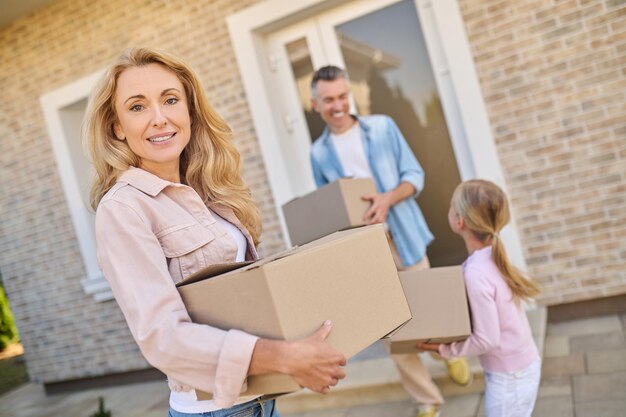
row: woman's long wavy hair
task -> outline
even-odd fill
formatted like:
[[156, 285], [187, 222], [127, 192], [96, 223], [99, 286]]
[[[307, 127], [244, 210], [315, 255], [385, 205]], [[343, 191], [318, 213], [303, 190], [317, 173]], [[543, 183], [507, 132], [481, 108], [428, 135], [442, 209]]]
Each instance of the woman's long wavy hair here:
[[87, 143], [96, 175], [89, 200], [94, 211], [102, 198], [116, 182], [120, 174], [132, 166], [139, 167], [140, 158], [132, 152], [126, 141], [117, 139], [114, 132], [114, 125], [117, 120], [114, 103], [118, 77], [126, 69], [155, 63], [163, 66], [173, 72], [183, 84], [188, 101], [191, 121], [191, 135], [189, 143], [180, 155], [180, 169], [181, 181], [194, 189], [208, 206], [214, 203], [221, 203], [231, 208], [257, 244], [261, 233], [260, 212], [251, 197], [249, 188], [244, 184], [241, 174], [241, 162], [239, 153], [233, 144], [230, 128], [209, 104], [198, 77], [190, 67], [178, 58], [169, 54], [149, 48], [136, 47], [125, 50], [107, 71], [92, 93], [88, 105], [83, 131], [83, 136]]
[[510, 212], [506, 195], [496, 184], [483, 180], [470, 180], [462, 183], [455, 190], [452, 199], [452, 205], [457, 214], [462, 217], [468, 229], [483, 243], [491, 243], [493, 260], [509, 286], [515, 299], [526, 299], [539, 294], [539, 288], [518, 269], [512, 265], [508, 258], [504, 245], [499, 234], [501, 230], [510, 220]]

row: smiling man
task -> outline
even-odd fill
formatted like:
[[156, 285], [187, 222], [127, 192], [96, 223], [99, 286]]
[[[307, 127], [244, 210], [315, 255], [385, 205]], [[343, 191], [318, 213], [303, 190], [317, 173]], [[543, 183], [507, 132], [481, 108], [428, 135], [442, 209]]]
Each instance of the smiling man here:
[[[386, 115], [357, 116], [350, 114], [349, 103], [350, 90], [345, 71], [335, 66], [325, 66], [315, 72], [311, 84], [313, 109], [319, 113], [327, 126], [323, 133], [314, 143], [311, 150], [311, 160], [314, 177], [318, 187], [344, 177], [373, 178], [378, 193], [361, 196], [372, 204], [364, 216], [366, 224], [385, 223], [388, 233], [388, 239], [398, 270], [415, 270], [430, 268], [426, 248], [433, 238], [415, 198], [422, 191], [424, 184], [424, 172], [394, 121]], [[404, 387], [418, 405], [418, 417], [434, 417], [439, 415], [439, 409], [443, 401], [442, 395], [418, 356], [414, 354], [398, 354], [392, 356], [401, 376]], [[460, 385], [467, 385], [472, 381], [468, 363], [462, 358], [447, 363], [449, 373], [453, 381]]]

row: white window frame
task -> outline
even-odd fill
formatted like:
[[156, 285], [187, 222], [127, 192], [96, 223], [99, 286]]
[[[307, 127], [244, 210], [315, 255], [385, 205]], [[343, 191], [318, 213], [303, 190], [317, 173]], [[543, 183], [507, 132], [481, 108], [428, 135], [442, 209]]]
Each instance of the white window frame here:
[[81, 281], [85, 293], [91, 295], [97, 301], [109, 300], [113, 298], [110, 288], [103, 275], [98, 265], [94, 234], [86, 232], [93, 227], [90, 210], [85, 207], [75, 172], [61, 115], [63, 109], [82, 100], [87, 99], [92, 89], [105, 71], [101, 70], [56, 90], [45, 94], [40, 97], [40, 103], [42, 107], [47, 128], [66, 200], [86, 271], [86, 275]]
[[[416, 5], [439, 88], [446, 90], [439, 92], [454, 98], [445, 107], [446, 114], [452, 114], [460, 120], [462, 129], [451, 133], [462, 180], [480, 178], [491, 180], [506, 189], [504, 179], [484, 102], [457, 0], [414, 0]], [[269, 65], [265, 51], [265, 37], [275, 31], [338, 5], [347, 3], [334, 0], [266, 0], [227, 17], [228, 28], [246, 93], [273, 195], [284, 236], [288, 236], [280, 206], [294, 197], [277, 138], [280, 130], [273, 112], [275, 107], [265, 81]], [[512, 261], [524, 269], [526, 265], [519, 236], [513, 218], [510, 226], [504, 229], [503, 236]], [[448, 79], [444, 86], [441, 82], [443, 77]], [[381, 5], [389, 2], [380, 0]]]

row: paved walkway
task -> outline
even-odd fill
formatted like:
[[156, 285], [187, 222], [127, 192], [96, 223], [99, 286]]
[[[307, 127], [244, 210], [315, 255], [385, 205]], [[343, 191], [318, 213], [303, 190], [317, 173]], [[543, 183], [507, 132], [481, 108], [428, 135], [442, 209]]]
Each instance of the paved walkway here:
[[[534, 417], [626, 417], [626, 314], [597, 317], [558, 323], [548, 323], [545, 338], [542, 382]], [[112, 417], [166, 417], [168, 389], [164, 382], [152, 382], [118, 387], [84, 391], [68, 394], [60, 394], [46, 397], [40, 384], [28, 384], [0, 397], [0, 417], [87, 417], [96, 411], [98, 396], [104, 396], [106, 408], [112, 411]], [[327, 409], [295, 412], [288, 410], [294, 406], [284, 399], [283, 417], [413, 417], [416, 411], [414, 406], [398, 386], [397, 382], [391, 377], [386, 400], [380, 400], [380, 392], [385, 389], [377, 387], [375, 391], [368, 391], [368, 387], [354, 387], [350, 406], [325, 402], [326, 395], [311, 397], [315, 403], [331, 407]], [[466, 393], [444, 388], [446, 403], [442, 411], [442, 417], [471, 417], [484, 415], [480, 378]], [[379, 348], [371, 350], [372, 358], [361, 358], [363, 364], [371, 365], [388, 363], [379, 358]]]
[[[626, 417], [626, 314], [596, 317], [559, 323], [548, 323], [544, 351], [542, 378], [537, 404], [533, 416], [538, 417]], [[417, 411], [410, 399], [376, 404], [290, 414], [283, 414], [284, 417], [414, 417]], [[441, 413], [441, 417], [467, 417], [484, 416], [484, 397], [483, 392], [463, 395], [447, 396]]]

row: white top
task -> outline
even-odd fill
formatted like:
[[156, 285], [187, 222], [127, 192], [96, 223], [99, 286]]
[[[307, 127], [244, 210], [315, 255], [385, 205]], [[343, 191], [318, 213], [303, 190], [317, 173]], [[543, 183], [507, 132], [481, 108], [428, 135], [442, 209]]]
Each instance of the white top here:
[[362, 178], [374, 178], [366, 156], [362, 141], [359, 123], [354, 123], [354, 125], [344, 133], [337, 135], [331, 133], [330, 137], [344, 171], [345, 177]]
[[[171, 391], [169, 402], [171, 408], [179, 412], [193, 414], [220, 410], [221, 407], [216, 406], [212, 400], [198, 401], [195, 390], [190, 391]], [[238, 228], [212, 211], [210, 212], [220, 225], [225, 228], [237, 244], [237, 249], [236, 262], [240, 262], [245, 260], [245, 255], [247, 246], [247, 242], [244, 236]], [[235, 405], [247, 402], [258, 396], [246, 396], [239, 398]]]
[[234, 240], [237, 244], [237, 253], [235, 261], [240, 262], [245, 260], [245, 255], [247, 247], [247, 243], [246, 239], [239, 229], [235, 226], [210, 210], [217, 222], [220, 226], [224, 227]]

